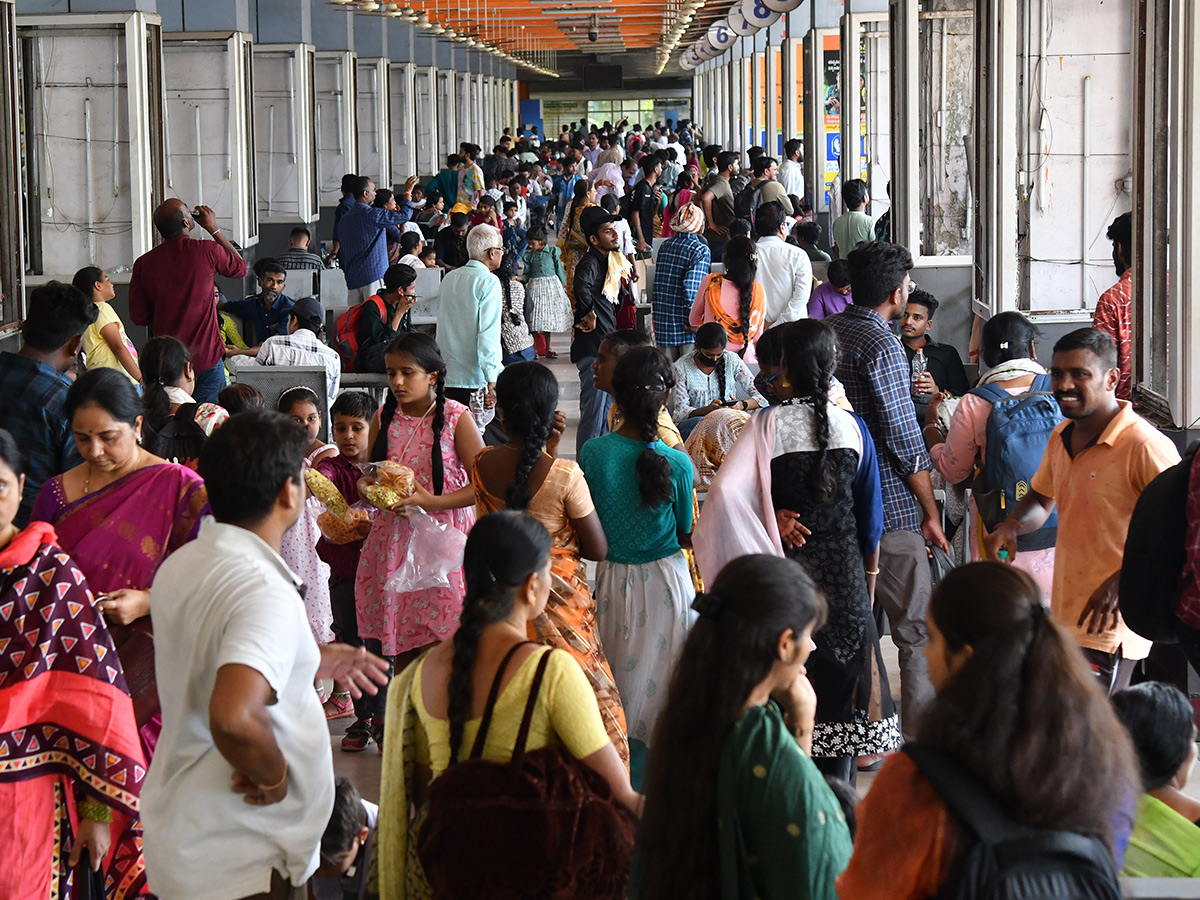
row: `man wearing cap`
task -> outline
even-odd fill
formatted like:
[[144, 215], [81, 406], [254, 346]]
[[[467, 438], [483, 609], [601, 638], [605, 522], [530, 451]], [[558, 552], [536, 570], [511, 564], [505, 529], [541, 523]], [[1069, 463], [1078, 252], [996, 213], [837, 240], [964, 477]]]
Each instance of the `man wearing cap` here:
[[619, 251], [619, 235], [613, 223], [620, 219], [595, 206], [586, 208], [580, 215], [581, 230], [589, 244], [589, 250], [577, 263], [574, 274], [575, 308], [571, 360], [577, 367], [580, 379], [580, 419], [576, 440], [577, 457], [586, 441], [607, 432], [608, 413], [612, 403], [612, 396], [595, 388], [592, 368], [604, 338], [615, 329], [616, 308], [620, 300], [620, 283], [633, 267]]
[[249, 366], [322, 366], [326, 372], [326, 392], [330, 405], [336, 397], [340, 386], [341, 361], [338, 353], [319, 339], [324, 320], [324, 311], [317, 298], [307, 297], [295, 301], [288, 310], [289, 316], [285, 334], [273, 335], [264, 340], [260, 347], [243, 350], [231, 349], [229, 362], [232, 368], [245, 368]]
[[711, 255], [709, 248], [699, 236], [705, 225], [703, 210], [690, 203], [682, 206], [672, 219], [671, 226], [675, 233], [659, 247], [655, 266], [652, 299], [652, 310], [656, 344], [674, 362], [694, 348], [694, 333], [687, 321], [693, 301], [710, 269]]

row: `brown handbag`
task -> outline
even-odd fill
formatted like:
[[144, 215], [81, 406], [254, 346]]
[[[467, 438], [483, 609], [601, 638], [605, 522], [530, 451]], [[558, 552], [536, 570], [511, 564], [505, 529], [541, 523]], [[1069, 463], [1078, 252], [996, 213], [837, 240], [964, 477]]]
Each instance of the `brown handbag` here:
[[428, 815], [419, 832], [417, 851], [437, 900], [476, 900], [480, 898], [573, 898], [577, 900], [618, 900], [625, 896], [634, 847], [636, 824], [634, 815], [615, 800], [605, 779], [559, 747], [525, 751], [533, 713], [551, 651], [543, 653], [534, 677], [511, 760], [503, 764], [481, 758], [503, 674], [519, 644], [505, 656], [491, 686], [484, 714], [469, 759], [451, 766], [430, 786]]

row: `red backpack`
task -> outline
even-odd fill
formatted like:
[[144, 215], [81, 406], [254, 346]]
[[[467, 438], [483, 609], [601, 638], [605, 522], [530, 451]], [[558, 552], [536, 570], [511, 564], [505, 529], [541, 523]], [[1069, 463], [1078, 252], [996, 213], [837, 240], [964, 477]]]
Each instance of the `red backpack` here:
[[362, 312], [367, 303], [374, 302], [377, 306], [381, 319], [386, 320], [386, 308], [383, 299], [378, 295], [372, 295], [369, 299], [349, 309], [337, 318], [335, 325], [335, 333], [336, 347], [342, 359], [343, 371], [351, 373], [355, 371], [354, 366], [359, 348], [358, 329]]

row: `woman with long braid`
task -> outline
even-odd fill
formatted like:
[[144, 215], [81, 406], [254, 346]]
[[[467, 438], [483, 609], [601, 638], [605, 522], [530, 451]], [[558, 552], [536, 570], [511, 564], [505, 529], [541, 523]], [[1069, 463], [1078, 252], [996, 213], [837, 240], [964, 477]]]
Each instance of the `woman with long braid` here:
[[577, 659], [595, 692], [605, 726], [624, 763], [628, 766], [628, 742], [625, 716], [618, 691], [596, 629], [595, 605], [589, 587], [583, 559], [603, 560], [609, 549], [582, 470], [575, 462], [557, 458], [557, 445], [566, 421], [557, 411], [558, 382], [548, 368], [532, 362], [514, 364], [503, 371], [496, 382], [497, 410], [510, 442], [498, 447], [485, 448], [476, 458], [473, 473], [477, 510], [481, 516], [504, 508], [529, 511], [552, 535], [550, 598], [545, 612], [531, 623], [530, 638], [571, 653]]
[[[449, 574], [450, 586], [401, 593], [386, 586], [407, 556], [414, 531], [407, 514], [417, 505], [443, 523], [468, 533], [474, 522], [474, 493], [468, 473], [483, 442], [466, 406], [445, 397], [445, 365], [436, 342], [428, 336], [416, 332], [399, 335], [386, 349], [385, 358], [390, 391], [371, 436], [372, 460], [391, 460], [412, 468], [415, 478], [414, 492], [389, 511], [380, 511], [362, 548], [356, 579], [355, 594], [360, 638], [380, 640], [384, 657], [395, 657], [396, 669], [402, 668], [424, 648], [454, 634], [465, 590], [461, 569]], [[382, 723], [374, 722], [372, 735], [378, 744], [383, 734]]]
[[624, 702], [631, 742], [647, 745], [666, 695], [670, 673], [695, 615], [689, 607], [696, 591], [681, 547], [687, 543], [693, 522], [692, 467], [686, 453], [659, 440], [657, 417], [675, 383], [673, 367], [660, 349], [633, 346], [620, 357], [612, 377], [613, 395], [624, 416], [617, 430], [585, 444], [580, 461], [608, 541], [608, 554], [598, 567], [596, 592], [598, 629]]
[[[482, 517], [469, 536], [464, 555], [466, 594], [457, 631], [396, 677], [387, 703], [388, 739], [383, 764], [377, 855], [382, 900], [430, 896], [426, 873], [416, 854], [416, 837], [425, 818], [430, 783], [470, 753], [479, 730], [492, 682], [500, 687], [481, 757], [503, 763], [511, 758], [534, 677], [544, 655], [549, 654], [526, 745], [529, 751], [559, 745], [606, 780], [618, 802], [639, 813], [642, 798], [632, 790], [624, 767], [604, 728], [592, 691], [582, 671], [568, 653], [528, 642], [529, 630], [545, 610], [551, 590], [551, 536], [528, 512], [502, 511]], [[531, 884], [553, 882], [562, 860], [546, 860], [543, 868], [530, 873], [531, 894], [541, 895]], [[476, 897], [497, 896], [489, 871], [480, 870]], [[623, 896], [625, 873], [613, 873], [620, 892]], [[453, 860], [429, 860], [436, 865], [455, 865]]]
[[761, 284], [756, 281], [758, 257], [754, 244], [746, 237], [737, 237], [729, 239], [724, 252], [724, 274], [714, 273], [706, 276], [694, 300], [689, 316], [689, 324], [695, 329], [709, 322], [719, 322], [725, 329], [733, 351], [753, 362], [753, 344], [763, 332], [765, 320], [765, 293]]
[[[882, 502], [874, 445], [862, 419], [838, 407], [829, 397], [837, 349], [833, 329], [816, 319], [790, 323], [784, 335], [783, 369], [774, 386], [784, 403], [752, 417], [714, 479], [696, 533], [695, 546], [702, 573], [708, 578], [730, 559], [773, 545], [776, 552], [804, 564], [828, 603], [829, 616], [806, 668], [818, 698], [812, 757], [821, 770], [854, 783], [857, 756], [896, 750], [901, 741], [871, 609], [878, 566], [878, 545], [882, 532]], [[760, 498], [770, 498], [766, 508], [749, 517], [744, 512]]]

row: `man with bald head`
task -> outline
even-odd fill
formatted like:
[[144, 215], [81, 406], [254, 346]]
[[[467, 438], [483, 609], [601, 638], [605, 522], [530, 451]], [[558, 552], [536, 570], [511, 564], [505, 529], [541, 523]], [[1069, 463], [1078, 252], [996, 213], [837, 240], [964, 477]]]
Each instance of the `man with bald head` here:
[[[223, 361], [224, 347], [214, 301], [214, 279], [217, 274], [231, 278], [243, 278], [247, 272], [246, 263], [217, 224], [214, 210], [204, 206], [197, 207], [193, 213], [181, 200], [173, 198], [164, 202], [155, 210], [153, 221], [162, 238], [161, 244], [137, 259], [134, 264], [130, 285], [130, 314], [136, 324], [150, 326], [153, 336], [174, 336], [190, 349], [196, 378], [194, 399], [199, 403], [216, 401], [216, 395], [225, 385]], [[212, 235], [213, 241], [191, 239], [191, 233], [197, 224]]]

